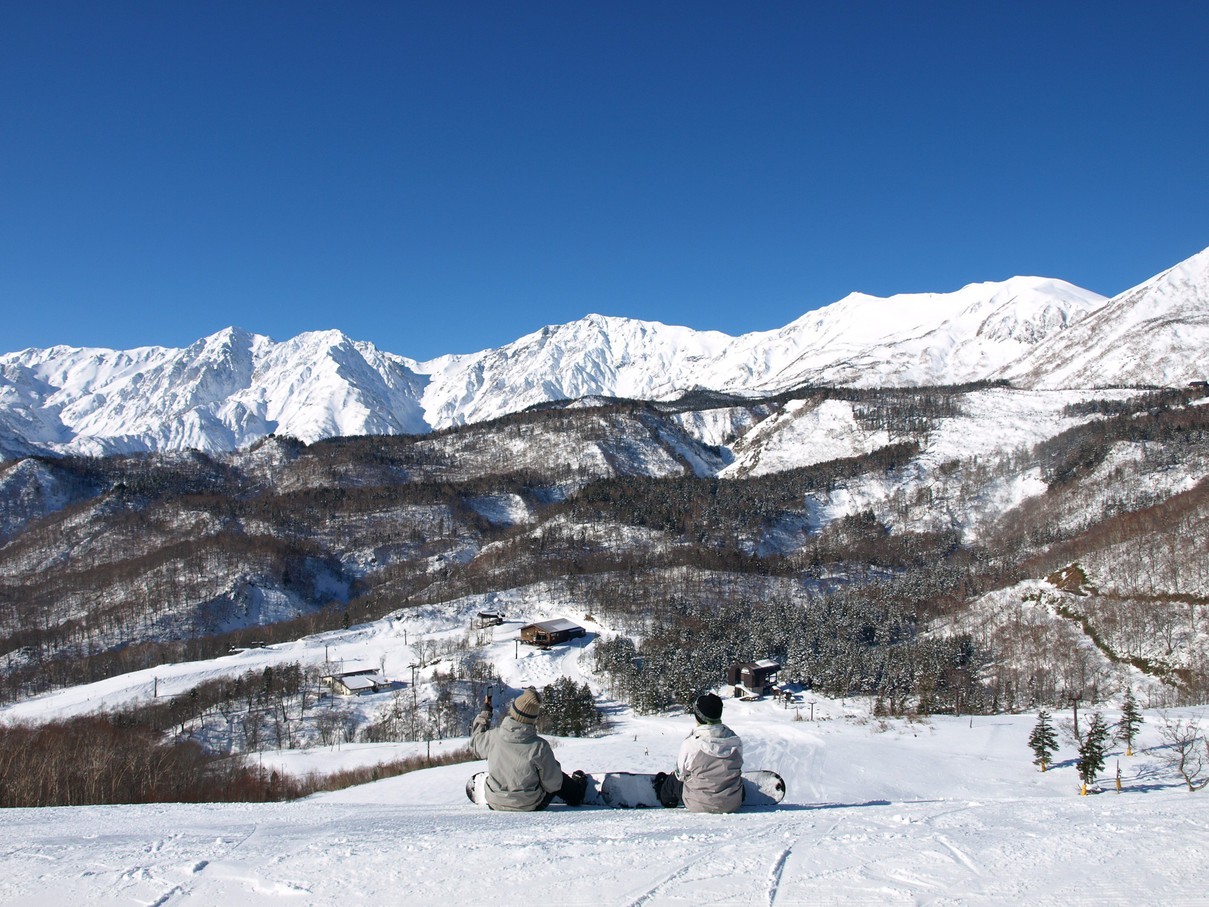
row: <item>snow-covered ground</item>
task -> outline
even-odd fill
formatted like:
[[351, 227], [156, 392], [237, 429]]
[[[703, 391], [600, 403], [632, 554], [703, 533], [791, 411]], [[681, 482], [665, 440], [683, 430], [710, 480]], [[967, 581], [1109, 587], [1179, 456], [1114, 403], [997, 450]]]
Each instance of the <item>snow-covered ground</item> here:
[[[543, 814], [501, 814], [474, 807], [464, 797], [464, 781], [481, 763], [435, 768], [292, 803], [191, 805], [169, 804], [0, 811], [0, 903], [30, 905], [434, 904], [777, 905], [802, 904], [1208, 904], [1209, 791], [1191, 794], [1164, 762], [1158, 713], [1148, 712], [1137, 756], [1112, 750], [1097, 794], [1079, 797], [1073, 747], [1064, 744], [1051, 771], [1038, 773], [1026, 744], [1034, 714], [882, 721], [869, 715], [867, 702], [829, 700], [806, 693], [797, 706], [727, 700], [725, 718], [745, 740], [748, 767], [774, 768], [787, 779], [789, 795], [779, 808], [724, 816], [693, 815], [680, 810], [626, 811], [555, 806]], [[427, 610], [366, 627], [160, 673], [163, 688], [270, 660], [334, 654], [391, 664], [411, 656], [401, 631], [434, 639], [465, 625], [462, 612]], [[591, 739], [555, 739], [556, 753], [566, 769], [654, 771], [669, 768], [692, 719], [682, 715], [639, 716], [608, 702], [612, 724], [608, 734]], [[507, 624], [489, 646], [506, 685], [544, 684], [561, 674], [592, 680], [584, 659], [592, 640], [544, 653], [517, 649]], [[422, 744], [356, 744], [263, 754], [264, 765], [299, 774], [373, 763], [427, 747]], [[133, 676], [97, 688], [66, 691], [5, 711], [0, 718], [60, 715], [146, 693], [144, 678]], [[465, 741], [432, 741], [433, 752]], [[1119, 764], [1123, 791], [1113, 783]]]
[[[1107, 775], [1120, 760], [1124, 790], [1079, 797], [1070, 751], [1045, 775], [1035, 771], [1025, 744], [1032, 716], [935, 718], [925, 724], [880, 723], [850, 716], [839, 703], [819, 701], [812, 723], [768, 703], [728, 703], [727, 717], [747, 742], [748, 764], [777, 768], [788, 780], [789, 796], [779, 809], [724, 816], [691, 815], [681, 810], [623, 811], [557, 806], [538, 814], [494, 814], [466, 802], [463, 781], [478, 764], [433, 769], [288, 804], [115, 806], [0, 811], [0, 903], [46, 905], [115, 904], [611, 904], [1205, 904], [1209, 845], [1209, 793], [1189, 794], [1163, 769], [1153, 748], [1131, 758], [1113, 754]], [[626, 717], [603, 739], [557, 741], [556, 752], [566, 767], [655, 769], [668, 766], [690, 721], [686, 717]], [[1157, 744], [1156, 716], [1145, 727], [1145, 747]], [[312, 768], [344, 753], [318, 751]], [[355, 747], [360, 758], [373, 758], [369, 747]]]

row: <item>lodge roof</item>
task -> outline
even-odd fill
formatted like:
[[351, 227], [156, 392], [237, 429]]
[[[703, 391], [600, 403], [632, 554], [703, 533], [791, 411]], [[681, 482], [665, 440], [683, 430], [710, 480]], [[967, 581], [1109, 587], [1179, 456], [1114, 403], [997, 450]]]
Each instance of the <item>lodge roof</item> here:
[[582, 629], [579, 625], [567, 619], [559, 618], [530, 624], [522, 629], [537, 628], [550, 633], [569, 631]]

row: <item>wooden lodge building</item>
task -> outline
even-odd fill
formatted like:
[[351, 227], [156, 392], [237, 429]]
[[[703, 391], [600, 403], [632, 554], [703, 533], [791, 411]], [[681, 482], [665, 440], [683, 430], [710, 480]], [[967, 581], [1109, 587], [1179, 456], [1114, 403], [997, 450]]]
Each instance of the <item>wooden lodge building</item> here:
[[778, 673], [782, 666], [770, 658], [751, 663], [734, 663], [727, 670], [727, 683], [734, 687], [734, 694], [738, 699], [747, 696], [761, 696], [773, 693], [778, 680]]
[[520, 634], [521, 641], [527, 644], [542, 647], [546, 647], [567, 642], [586, 635], [586, 629], [567, 619], [555, 619], [531, 624], [521, 627]]
[[374, 668], [354, 668], [347, 670], [335, 671], [322, 677], [322, 681], [330, 687], [335, 694], [344, 696], [368, 694], [379, 691], [388, 684], [380, 671]]

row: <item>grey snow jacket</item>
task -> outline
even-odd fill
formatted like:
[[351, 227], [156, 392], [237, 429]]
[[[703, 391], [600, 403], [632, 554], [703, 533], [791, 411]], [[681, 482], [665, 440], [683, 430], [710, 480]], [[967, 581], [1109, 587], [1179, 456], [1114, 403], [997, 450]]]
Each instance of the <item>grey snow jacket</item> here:
[[743, 760], [741, 739], [724, 724], [699, 724], [682, 743], [677, 764], [676, 776], [683, 782], [682, 799], [687, 810], [693, 812], [728, 813], [737, 811], [742, 803], [742, 772]]
[[496, 811], [531, 811], [537, 809], [549, 793], [560, 791], [563, 783], [563, 772], [548, 742], [537, 735], [535, 727], [505, 716], [497, 729], [490, 729], [491, 711], [484, 710], [473, 722], [471, 734], [471, 746], [476, 755], [488, 761], [488, 776], [485, 787], [487, 804]]

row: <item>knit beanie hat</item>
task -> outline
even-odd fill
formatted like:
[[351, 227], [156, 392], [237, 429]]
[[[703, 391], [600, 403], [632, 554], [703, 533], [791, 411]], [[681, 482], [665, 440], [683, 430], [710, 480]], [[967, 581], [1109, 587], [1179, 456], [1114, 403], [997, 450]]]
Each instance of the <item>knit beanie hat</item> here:
[[528, 687], [510, 704], [509, 715], [515, 720], [523, 723], [532, 725], [536, 724], [541, 706], [541, 696], [534, 687]]
[[720, 723], [723, 709], [723, 702], [718, 696], [711, 692], [700, 696], [696, 700], [694, 706], [694, 714], [700, 724], [715, 724]]

